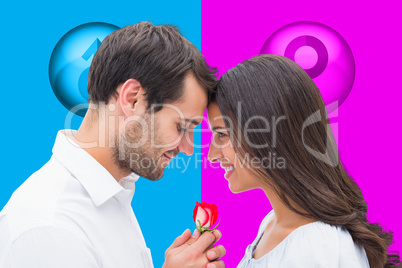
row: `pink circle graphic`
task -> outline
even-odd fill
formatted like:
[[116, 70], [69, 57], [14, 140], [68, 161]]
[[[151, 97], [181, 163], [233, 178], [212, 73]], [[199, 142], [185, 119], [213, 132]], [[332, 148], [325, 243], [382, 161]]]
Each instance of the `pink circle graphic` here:
[[284, 56], [294, 61], [302, 67], [313, 80], [320, 91], [326, 105], [336, 102], [339, 102], [329, 112], [338, 107], [344, 102], [352, 89], [355, 77], [355, 64], [352, 52], [348, 44], [340, 34], [331, 28], [321, 23], [304, 21], [289, 24], [279, 29], [269, 37], [261, 49], [260, 54], [274, 54]]
[[318, 55], [316, 51], [316, 50], [309, 46], [301, 46], [296, 52], [294, 56], [295, 58], [295, 62], [298, 62], [300, 66], [304, 69], [309, 69], [316, 65], [316, 63], [318, 59]]

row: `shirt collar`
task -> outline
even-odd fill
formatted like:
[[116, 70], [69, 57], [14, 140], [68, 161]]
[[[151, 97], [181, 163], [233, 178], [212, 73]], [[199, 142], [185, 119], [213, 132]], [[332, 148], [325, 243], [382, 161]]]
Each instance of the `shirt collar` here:
[[74, 130], [62, 130], [58, 132], [52, 152], [54, 157], [58, 160], [74, 175], [87, 191], [96, 206], [100, 206], [112, 197], [122, 191], [128, 192], [126, 191], [132, 192], [131, 197], [135, 189], [135, 182], [139, 179], [139, 175], [132, 173], [129, 176], [122, 178], [118, 183], [115, 179], [106, 169], [89, 154], [78, 145], [70, 138], [77, 132]]

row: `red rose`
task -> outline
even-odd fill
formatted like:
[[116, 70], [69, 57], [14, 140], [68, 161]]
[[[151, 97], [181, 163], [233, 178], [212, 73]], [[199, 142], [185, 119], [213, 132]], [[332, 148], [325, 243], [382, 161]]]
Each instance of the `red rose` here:
[[197, 230], [198, 228], [202, 234], [205, 230], [213, 231], [215, 228], [211, 230], [209, 229], [216, 221], [218, 217], [218, 209], [216, 205], [212, 204], [208, 204], [204, 202], [200, 203], [196, 202], [196, 206], [193, 212], [193, 218], [197, 226]]

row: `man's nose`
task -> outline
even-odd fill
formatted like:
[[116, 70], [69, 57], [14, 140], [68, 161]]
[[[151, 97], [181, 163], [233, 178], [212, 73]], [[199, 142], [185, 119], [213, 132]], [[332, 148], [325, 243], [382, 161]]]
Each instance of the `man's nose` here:
[[178, 147], [179, 151], [189, 156], [193, 154], [194, 150], [193, 137], [193, 133], [192, 131], [188, 131], [183, 136]]

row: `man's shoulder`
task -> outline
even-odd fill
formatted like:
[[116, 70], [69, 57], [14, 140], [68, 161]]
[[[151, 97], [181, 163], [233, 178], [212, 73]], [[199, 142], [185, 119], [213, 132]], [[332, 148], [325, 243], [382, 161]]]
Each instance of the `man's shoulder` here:
[[11, 237], [15, 236], [28, 229], [40, 226], [49, 226], [53, 224], [56, 208], [60, 198], [68, 183], [76, 181], [68, 171], [55, 159], [51, 158], [48, 162], [37, 171], [32, 174], [22, 185], [15, 190], [8, 202], [0, 213], [0, 222], [2, 217], [6, 217], [8, 224]]

